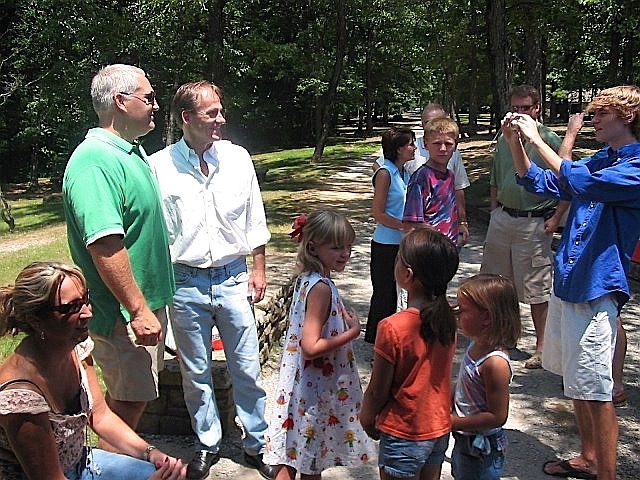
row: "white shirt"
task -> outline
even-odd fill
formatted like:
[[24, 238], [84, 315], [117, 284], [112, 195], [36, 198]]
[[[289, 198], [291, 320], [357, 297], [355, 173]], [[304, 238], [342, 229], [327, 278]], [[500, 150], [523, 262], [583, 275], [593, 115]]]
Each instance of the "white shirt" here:
[[158, 180], [165, 219], [167, 224], [172, 262], [199, 268], [223, 266], [239, 257], [248, 255], [256, 248], [266, 244], [271, 237], [266, 224], [264, 208], [253, 164], [249, 154], [244, 148], [225, 140], [215, 141], [203, 156], [209, 167], [209, 177], [201, 172], [197, 154], [182, 140], [150, 156], [149, 163]]
[[[456, 148], [446, 167], [454, 173], [455, 185], [455, 190], [461, 190], [470, 186], [470, 183], [461, 156], [460, 151]], [[417, 148], [415, 152], [415, 156], [413, 160], [407, 161], [404, 166], [405, 170], [411, 175], [422, 165], [426, 163], [429, 157], [429, 153], [425, 145], [423, 137], [418, 137], [415, 142]], [[377, 162], [381, 167], [384, 162], [384, 158], [381, 154], [377, 160]]]

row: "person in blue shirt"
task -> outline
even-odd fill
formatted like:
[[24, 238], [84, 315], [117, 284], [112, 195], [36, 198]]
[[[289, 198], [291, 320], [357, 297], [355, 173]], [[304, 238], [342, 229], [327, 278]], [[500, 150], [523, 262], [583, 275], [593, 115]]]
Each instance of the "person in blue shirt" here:
[[397, 302], [397, 290], [394, 275], [395, 260], [404, 231], [402, 220], [406, 194], [410, 175], [403, 167], [406, 162], [413, 159], [416, 150], [414, 133], [408, 127], [392, 127], [382, 134], [384, 163], [374, 174], [372, 180], [374, 191], [372, 206], [372, 215], [376, 222], [371, 242], [371, 253], [370, 268], [373, 291], [371, 299], [364, 341], [373, 344], [375, 341], [378, 323], [383, 319], [395, 313]]
[[[502, 129], [511, 149], [518, 182], [531, 192], [570, 201], [570, 211], [555, 259], [553, 294], [550, 301], [542, 360], [544, 369], [563, 376], [564, 394], [573, 400], [574, 413], [581, 438], [581, 452], [575, 459], [546, 461], [543, 472], [552, 476], [612, 480], [616, 478], [616, 450], [618, 435], [616, 415], [612, 400], [613, 385], [612, 364], [616, 335], [616, 318], [629, 296], [628, 272], [630, 260], [640, 232], [640, 89], [636, 86], [618, 86], [602, 90], [587, 107], [587, 112], [595, 114], [592, 121], [597, 140], [607, 145], [592, 156], [575, 162], [561, 158], [541, 140], [534, 121], [529, 116], [509, 113], [503, 118]], [[565, 142], [573, 143], [582, 125], [584, 114], [578, 114], [570, 119]], [[552, 168], [544, 169], [529, 161], [522, 142], [528, 142]]]

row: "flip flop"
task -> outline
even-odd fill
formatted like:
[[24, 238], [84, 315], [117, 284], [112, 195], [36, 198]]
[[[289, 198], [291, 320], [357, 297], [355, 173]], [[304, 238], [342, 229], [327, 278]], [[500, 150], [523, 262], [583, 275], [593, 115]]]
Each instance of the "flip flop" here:
[[613, 397], [612, 401], [614, 406], [621, 406], [626, 404], [628, 399], [627, 394], [623, 391], [613, 396]]
[[[551, 476], [567, 478], [585, 479], [588, 480], [597, 480], [597, 475], [583, 470], [579, 470], [575, 468], [566, 460], [554, 460], [545, 462], [542, 469], [544, 474]], [[550, 465], [555, 465], [563, 470], [558, 472], [552, 473], [548, 472], [546, 467]]]

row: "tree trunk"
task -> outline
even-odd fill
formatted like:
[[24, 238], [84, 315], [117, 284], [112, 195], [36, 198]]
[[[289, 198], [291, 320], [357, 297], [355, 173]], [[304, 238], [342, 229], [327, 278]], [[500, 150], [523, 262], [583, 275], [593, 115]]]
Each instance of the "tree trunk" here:
[[539, 25], [542, 25], [540, 0], [528, 0], [526, 6], [527, 10], [527, 21], [524, 27], [525, 36], [524, 49], [524, 61], [525, 83], [534, 87], [541, 93], [541, 101], [540, 118], [544, 119], [545, 106], [543, 68], [543, 46], [542, 32]]
[[207, 47], [207, 59], [205, 67], [204, 78], [209, 80], [218, 85], [224, 85], [225, 81], [225, 70], [223, 61], [224, 35], [223, 10], [225, 5], [228, 0], [208, 0], [207, 4], [208, 24], [208, 28], [205, 40]]
[[329, 82], [328, 89], [321, 102], [322, 120], [322, 124], [311, 162], [317, 161], [322, 157], [328, 136], [329, 132], [331, 113], [334, 105], [337, 89], [342, 73], [347, 47], [346, 6], [346, 0], [336, 0], [336, 23], [337, 21], [335, 60], [331, 77]]
[[366, 128], [365, 135], [370, 138], [373, 134], [373, 107], [371, 98], [372, 96], [373, 80], [372, 69], [371, 54], [367, 46], [365, 62], [365, 108]]
[[608, 64], [606, 74], [606, 78], [607, 86], [610, 86], [619, 84], [618, 77], [621, 51], [620, 50], [620, 44], [622, 40], [622, 36], [620, 31], [619, 24], [620, 20], [616, 14], [616, 20], [612, 24], [612, 29], [610, 32], [610, 47], [608, 59]]
[[623, 50], [620, 83], [630, 84], [634, 83], [633, 74], [633, 67], [634, 59], [637, 58], [639, 53], [637, 47], [638, 42], [634, 38], [633, 34], [628, 36], [627, 41]]
[[[472, 39], [470, 47], [470, 67], [472, 72], [476, 72], [480, 71], [480, 67], [478, 57], [478, 50], [475, 38], [479, 30], [477, 13], [483, 11], [477, 0], [471, 0], [470, 5], [471, 10], [470, 13], [469, 38]], [[469, 133], [477, 133], [478, 129], [478, 122], [477, 124], [479, 110], [478, 99], [478, 84], [477, 75], [471, 74], [469, 81], [469, 88], [468, 93], [469, 97], [468, 124], [467, 128]]]
[[500, 128], [500, 121], [502, 117], [508, 110], [508, 100], [507, 96], [512, 83], [512, 66], [510, 62], [510, 47], [507, 33], [506, 12], [506, 0], [486, 0], [486, 18], [488, 45], [488, 54], [490, 65], [493, 99], [493, 106], [494, 118], [496, 129]]
[[11, 232], [15, 229], [15, 221], [13, 217], [11, 212], [11, 208], [5, 197], [3, 192], [0, 187], [0, 218], [8, 225]]

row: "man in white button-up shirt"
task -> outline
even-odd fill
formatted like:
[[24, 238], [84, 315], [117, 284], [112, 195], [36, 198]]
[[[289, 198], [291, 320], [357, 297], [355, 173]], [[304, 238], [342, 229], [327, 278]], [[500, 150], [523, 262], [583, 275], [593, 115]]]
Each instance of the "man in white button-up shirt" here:
[[[211, 379], [211, 351], [212, 327], [217, 326], [224, 345], [238, 415], [246, 432], [244, 440], [245, 460], [267, 478], [271, 477], [273, 469], [262, 462], [267, 426], [264, 416], [266, 397], [260, 378], [258, 338], [251, 304], [263, 299], [266, 288], [265, 261], [265, 245], [270, 238], [254, 167], [248, 152], [244, 148], [222, 139], [221, 128], [225, 123], [220, 88], [205, 81], [183, 84], [175, 94], [171, 106], [174, 117], [183, 131], [183, 139], [151, 156], [150, 163], [158, 179], [169, 236], [170, 250], [176, 278], [176, 292], [171, 309], [171, 322], [181, 361], [185, 402], [192, 419], [192, 426], [198, 439], [196, 455], [188, 465], [187, 479], [206, 478], [212, 465], [217, 461], [222, 432]], [[247, 272], [246, 255], [253, 255], [252, 270]]]

